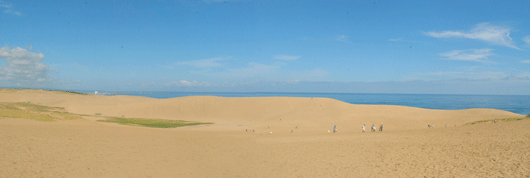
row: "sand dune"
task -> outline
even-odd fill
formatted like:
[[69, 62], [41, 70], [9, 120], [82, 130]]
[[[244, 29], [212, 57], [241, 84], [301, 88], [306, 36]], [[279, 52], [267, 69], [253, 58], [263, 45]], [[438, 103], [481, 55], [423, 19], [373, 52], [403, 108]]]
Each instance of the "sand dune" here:
[[[47, 122], [7, 118], [0, 119], [0, 177], [249, 177], [452, 177], [530, 177], [530, 120], [469, 125], [462, 125], [468, 122], [487, 119], [524, 116], [505, 111], [490, 109], [474, 109], [450, 111], [425, 109], [399, 106], [367, 105], [354, 105], [327, 98], [298, 98], [278, 97], [256, 98], [229, 98], [201, 96], [166, 99], [157, 99], [142, 97], [81, 95], [35, 90], [0, 90], [0, 102], [29, 102], [48, 106], [63, 107], [71, 113], [91, 115], [98, 113], [107, 116], [117, 116], [213, 122], [215, 124], [167, 129], [138, 127], [96, 122], [91, 116], [76, 120]], [[379, 124], [385, 122], [385, 131], [381, 133], [361, 133], [361, 124]], [[336, 125], [340, 131], [335, 134], [326, 132]], [[435, 129], [427, 129], [427, 124], [435, 124]], [[244, 132], [253, 128], [256, 132]]]
[[[241, 130], [243, 125], [247, 129], [262, 129], [271, 128], [275, 131], [290, 131], [295, 125], [299, 126], [300, 131], [327, 131], [337, 124], [341, 132], [358, 132], [363, 123], [367, 125], [385, 123], [385, 130], [398, 130], [425, 129], [429, 123], [439, 127], [447, 124], [451, 126], [458, 125], [473, 121], [498, 118], [517, 117], [525, 116], [505, 111], [492, 109], [442, 110], [436, 110], [399, 106], [377, 105], [355, 105], [328, 98], [300, 98], [278, 97], [248, 98], [228, 98], [208, 96], [199, 96], [164, 99], [130, 96], [107, 96], [67, 94], [59, 92], [51, 92], [35, 90], [27, 90], [8, 93], [0, 93], [0, 102], [28, 102], [52, 106], [63, 107], [72, 113], [92, 115], [99, 113], [106, 116], [152, 118], [209, 122], [215, 122], [206, 130]], [[204, 127], [185, 128], [188, 129], [203, 129]]]

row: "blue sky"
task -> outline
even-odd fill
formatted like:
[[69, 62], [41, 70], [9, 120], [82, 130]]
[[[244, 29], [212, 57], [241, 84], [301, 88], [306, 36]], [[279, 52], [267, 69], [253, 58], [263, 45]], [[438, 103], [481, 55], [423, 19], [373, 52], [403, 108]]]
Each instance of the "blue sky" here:
[[153, 1], [23, 1], [0, 0], [0, 42], [4, 44], [0, 51], [0, 87], [23, 87], [79, 90], [162, 91], [300, 92], [479, 94], [515, 94], [530, 95], [530, 1], [445, 1], [441, 2], [421, 1], [400, 2], [388, 1], [259, 1], [255, 0]]

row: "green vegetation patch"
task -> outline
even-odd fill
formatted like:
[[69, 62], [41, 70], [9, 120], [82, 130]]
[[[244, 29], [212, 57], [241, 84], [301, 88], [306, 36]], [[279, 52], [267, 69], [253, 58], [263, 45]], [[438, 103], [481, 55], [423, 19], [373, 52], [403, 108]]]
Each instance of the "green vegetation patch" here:
[[58, 120], [66, 120], [79, 119], [80, 116], [66, 112], [62, 111], [65, 108], [57, 107], [51, 107], [39, 105], [29, 103], [20, 103], [4, 102], [0, 102], [0, 118], [19, 118], [35, 120], [48, 122]]
[[82, 95], [87, 95], [86, 93], [82, 93], [73, 91], [61, 90], [47, 90], [45, 91], [57, 92], [67, 94]]
[[[58, 120], [68, 120], [79, 119], [83, 116], [89, 116], [87, 115], [76, 114], [65, 112], [63, 107], [52, 107], [34, 104], [27, 102], [21, 102], [17, 103], [11, 102], [0, 102], [0, 118], [16, 118], [29, 119], [39, 121], [50, 122]], [[119, 124], [137, 126], [142, 126], [158, 128], [171, 128], [207, 124], [213, 124], [209, 123], [194, 122], [179, 120], [152, 119], [138, 118], [112, 117], [101, 116], [101, 113], [96, 113], [97, 117], [102, 117], [107, 119], [105, 120], [97, 120], [103, 122], [117, 123]]]
[[0, 88], [0, 93], [13, 93], [17, 91], [16, 89], [12, 89]]
[[[497, 119], [497, 123], [498, 122], [504, 121], [502, 122], [516, 121], [521, 120], [530, 119], [530, 117], [523, 117], [521, 118], [507, 118]], [[483, 120], [471, 122], [464, 124], [466, 125], [470, 125], [484, 123], [493, 123], [494, 121], [494, 119], [490, 119], [492, 120]]]
[[112, 118], [110, 118], [106, 120], [97, 120], [101, 122], [105, 122], [116, 123], [126, 125], [134, 125], [150, 127], [159, 128], [173, 128], [187, 126], [199, 125], [206, 124], [212, 124], [212, 123], [190, 122], [191, 121], [175, 120], [156, 119], [134, 118], [110, 117]]

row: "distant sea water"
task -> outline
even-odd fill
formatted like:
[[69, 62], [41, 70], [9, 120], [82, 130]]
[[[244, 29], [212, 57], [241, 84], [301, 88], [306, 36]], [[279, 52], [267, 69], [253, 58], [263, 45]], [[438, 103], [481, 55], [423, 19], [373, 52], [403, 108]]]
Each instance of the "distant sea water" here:
[[526, 115], [530, 114], [530, 95], [461, 95], [439, 94], [370, 94], [348, 93], [292, 93], [270, 92], [241, 93], [237, 92], [114, 92], [113, 95], [122, 95], [141, 96], [161, 99], [188, 96], [209, 96], [232, 97], [309, 97], [330, 98], [353, 104], [389, 105], [395, 105], [415, 107], [428, 109], [457, 110], [475, 108], [487, 108], [504, 110], [519, 114]]

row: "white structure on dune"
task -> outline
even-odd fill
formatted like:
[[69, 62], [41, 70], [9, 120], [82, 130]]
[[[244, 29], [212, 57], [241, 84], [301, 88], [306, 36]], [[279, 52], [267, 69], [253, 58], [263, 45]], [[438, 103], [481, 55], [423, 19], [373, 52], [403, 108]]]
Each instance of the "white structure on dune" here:
[[96, 96], [98, 92], [96, 90], [95, 92]]

